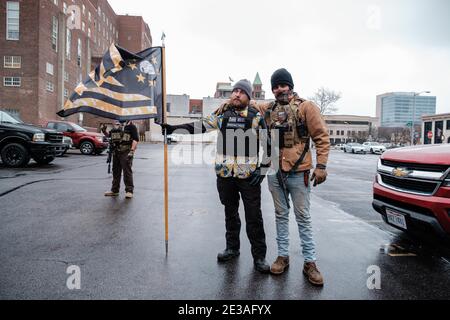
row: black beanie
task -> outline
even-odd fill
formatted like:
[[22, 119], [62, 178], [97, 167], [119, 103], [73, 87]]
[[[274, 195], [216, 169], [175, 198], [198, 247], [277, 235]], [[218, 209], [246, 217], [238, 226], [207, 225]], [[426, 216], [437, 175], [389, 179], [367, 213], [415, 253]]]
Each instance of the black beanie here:
[[272, 74], [271, 81], [272, 91], [275, 86], [280, 85], [288, 85], [293, 90], [294, 86], [293, 80], [291, 75], [286, 69], [282, 68], [277, 70]]

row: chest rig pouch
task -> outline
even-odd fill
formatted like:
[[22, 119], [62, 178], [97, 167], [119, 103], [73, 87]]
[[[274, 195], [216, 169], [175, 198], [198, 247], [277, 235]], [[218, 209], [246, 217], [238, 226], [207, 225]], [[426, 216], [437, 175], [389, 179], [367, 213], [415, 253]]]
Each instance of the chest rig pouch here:
[[290, 105], [283, 105], [275, 104], [272, 108], [268, 110], [268, 114], [266, 115], [266, 119], [269, 118], [270, 128], [272, 130], [278, 130], [279, 141], [278, 141], [280, 149], [283, 148], [291, 148], [302, 140], [308, 138], [308, 130], [306, 125], [306, 121], [298, 117], [297, 113], [297, 109]]
[[223, 114], [223, 119], [218, 142], [218, 153], [225, 155], [236, 156], [243, 156], [248, 157], [257, 156], [259, 151], [259, 142], [257, 136], [252, 131], [252, 126], [253, 120], [257, 113], [256, 109], [248, 108], [248, 113], [246, 117], [241, 116], [234, 109], [227, 109]]
[[111, 141], [114, 145], [118, 151], [122, 152], [123, 151], [127, 151], [132, 148], [131, 147], [132, 143], [131, 134], [128, 130], [115, 129], [110, 132], [111, 137]]

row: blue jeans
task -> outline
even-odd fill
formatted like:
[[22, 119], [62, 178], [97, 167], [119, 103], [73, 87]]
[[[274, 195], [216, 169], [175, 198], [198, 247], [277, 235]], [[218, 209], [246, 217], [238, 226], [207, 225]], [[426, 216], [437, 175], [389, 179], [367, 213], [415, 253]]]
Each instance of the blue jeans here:
[[[310, 194], [311, 190], [310, 181], [307, 188], [305, 184], [304, 172], [289, 175], [286, 181], [287, 192], [290, 196], [292, 200], [302, 246], [302, 250], [305, 262], [316, 262], [315, 244], [313, 239], [312, 222], [310, 211]], [[289, 210], [283, 192], [276, 175], [268, 175], [268, 185], [274, 202], [276, 217], [277, 240], [278, 250], [278, 255], [284, 257], [289, 257]]]

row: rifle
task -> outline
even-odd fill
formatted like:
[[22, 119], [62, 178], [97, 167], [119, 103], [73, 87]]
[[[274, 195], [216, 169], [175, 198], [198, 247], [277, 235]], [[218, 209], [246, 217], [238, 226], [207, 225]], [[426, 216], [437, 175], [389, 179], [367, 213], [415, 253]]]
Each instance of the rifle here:
[[283, 194], [285, 198], [287, 205], [288, 209], [290, 209], [289, 198], [288, 198], [286, 182], [288, 176], [292, 173], [296, 172], [297, 168], [300, 166], [304, 159], [310, 148], [310, 143], [309, 138], [300, 157], [289, 172], [285, 174], [283, 174], [281, 170], [281, 166], [280, 164], [280, 168], [277, 172], [277, 178], [281, 187], [283, 191]]
[[108, 153], [107, 161], [106, 161], [108, 165], [108, 174], [112, 173], [111, 172], [111, 166], [112, 158], [114, 150], [114, 145], [109, 137], [108, 142], [108, 148], [107, 155]]
[[288, 196], [286, 182], [287, 174], [285, 179], [285, 177], [280, 168], [277, 172], [277, 177], [278, 181], [283, 193], [288, 209], [290, 209], [289, 197]]

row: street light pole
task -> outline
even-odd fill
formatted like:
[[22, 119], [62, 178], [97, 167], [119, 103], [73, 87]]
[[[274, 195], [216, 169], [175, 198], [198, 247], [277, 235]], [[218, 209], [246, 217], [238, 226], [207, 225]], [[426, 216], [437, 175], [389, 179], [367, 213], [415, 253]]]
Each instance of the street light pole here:
[[429, 91], [424, 91], [420, 92], [413, 92], [413, 112], [411, 126], [411, 146], [414, 145], [415, 127], [415, 123], [416, 105], [416, 96], [418, 96], [423, 93], [428, 93], [426, 94], [432, 93]]

